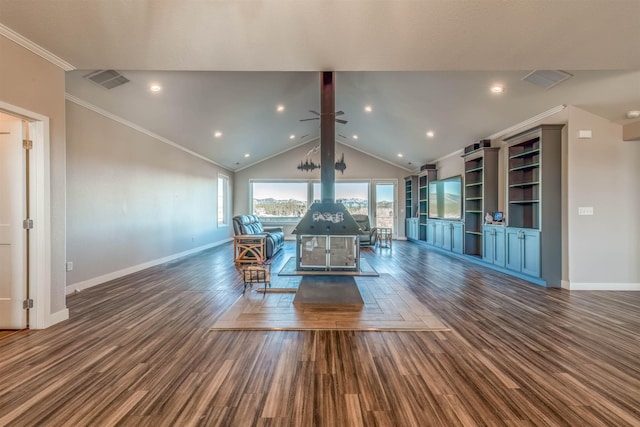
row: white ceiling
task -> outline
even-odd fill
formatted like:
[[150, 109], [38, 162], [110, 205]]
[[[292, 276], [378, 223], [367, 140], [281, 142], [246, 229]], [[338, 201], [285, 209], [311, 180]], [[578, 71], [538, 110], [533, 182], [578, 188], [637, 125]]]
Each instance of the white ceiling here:
[[[317, 121], [299, 122], [319, 108], [319, 70], [336, 70], [336, 108], [345, 112], [346, 125], [337, 125], [338, 141], [410, 169], [440, 157], [563, 103], [575, 105], [619, 123], [626, 123], [625, 111], [640, 108], [640, 0], [504, 0], [414, 1], [330, 0], [210, 1], [158, 0], [154, 1], [72, 0], [0, 0], [0, 34], [15, 31], [78, 69], [67, 74], [67, 93], [123, 118], [234, 170], [318, 137], [319, 130]], [[520, 80], [533, 69], [563, 69], [575, 76], [548, 91]], [[117, 69], [132, 81], [109, 91], [82, 78], [96, 69]], [[491, 83], [503, 83], [507, 91], [497, 97], [488, 90]], [[154, 81], [164, 86], [161, 93], [151, 94], [147, 87]], [[425, 137], [427, 129], [436, 132], [433, 140]], [[373, 113], [364, 113], [364, 105], [373, 105]], [[224, 134], [217, 140], [211, 134], [218, 129]], [[287, 107], [281, 114], [275, 111], [279, 103]]]

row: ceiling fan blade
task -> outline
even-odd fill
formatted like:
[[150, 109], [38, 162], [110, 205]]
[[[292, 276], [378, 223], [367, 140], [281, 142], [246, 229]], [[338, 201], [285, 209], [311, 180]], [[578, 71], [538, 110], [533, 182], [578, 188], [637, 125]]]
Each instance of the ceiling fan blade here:
[[319, 118], [308, 118], [306, 119], [300, 119], [300, 121], [306, 121], [315, 120], [319, 120]]
[[340, 110], [340, 111], [335, 112], [335, 116], [339, 116], [344, 114], [344, 111]]
[[310, 112], [319, 116], [320, 116], [320, 113], [317, 112], [313, 110], [309, 110], [309, 112]]
[[340, 119], [335, 119], [335, 120], [337, 123], [346, 124], [348, 123], [348, 121]]

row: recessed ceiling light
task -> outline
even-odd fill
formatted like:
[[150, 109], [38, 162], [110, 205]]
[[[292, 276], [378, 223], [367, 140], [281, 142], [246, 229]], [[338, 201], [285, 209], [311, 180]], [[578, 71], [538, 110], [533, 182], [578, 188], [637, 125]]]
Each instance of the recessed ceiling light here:
[[156, 84], [151, 84], [149, 88], [151, 92], [158, 92], [162, 90], [162, 87], [160, 85]]
[[276, 109], [277, 109], [278, 112], [283, 112], [285, 110], [285, 106], [280, 104], [281, 105], [278, 105]]
[[634, 119], [640, 117], [640, 110], [631, 110], [626, 113], [627, 118], [632, 119]]
[[246, 158], [250, 157], [250, 154], [249, 153], [245, 153], [244, 156]]
[[433, 131], [428, 131], [427, 130], [426, 135], [429, 138], [433, 138], [435, 134], [434, 133]]
[[352, 138], [355, 140], [357, 140], [359, 138], [357, 134], [354, 134]]
[[494, 84], [491, 88], [491, 92], [496, 93], [503, 93], [504, 91], [504, 86], [503, 86], [499, 84]]
[[403, 154], [402, 153], [398, 153], [397, 157], [398, 156], [400, 158], [404, 157], [403, 156]]
[[214, 133], [214, 137], [217, 138], [223, 137], [221, 136], [223, 135], [221, 131], [215, 131]]
[[289, 137], [290, 141], [291, 140], [295, 139], [295, 134], [291, 134]]
[[372, 106], [370, 105], [366, 105], [364, 108], [365, 112], [370, 113], [372, 112]]

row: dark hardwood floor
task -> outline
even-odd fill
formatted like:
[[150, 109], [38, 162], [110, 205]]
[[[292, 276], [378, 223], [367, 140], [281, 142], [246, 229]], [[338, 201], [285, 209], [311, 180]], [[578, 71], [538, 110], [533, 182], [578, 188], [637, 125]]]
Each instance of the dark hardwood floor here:
[[[231, 243], [68, 296], [71, 319], [46, 330], [21, 332], [0, 337], [0, 425], [23, 426], [194, 426], [478, 426], [640, 426], [640, 292], [575, 292], [542, 288], [410, 242], [394, 242], [392, 249], [363, 250], [363, 254], [383, 278], [393, 276], [451, 328], [451, 332], [250, 331], [209, 331], [214, 322], [243, 292], [240, 277], [232, 262]], [[277, 272], [294, 250], [290, 242], [273, 260], [273, 272]], [[301, 279], [273, 275], [274, 286]]]

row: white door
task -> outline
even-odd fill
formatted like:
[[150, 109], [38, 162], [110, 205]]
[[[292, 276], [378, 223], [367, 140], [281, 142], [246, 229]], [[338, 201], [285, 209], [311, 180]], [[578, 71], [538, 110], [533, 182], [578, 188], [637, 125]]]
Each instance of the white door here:
[[26, 291], [26, 232], [22, 226], [22, 222], [25, 218], [26, 204], [26, 196], [25, 151], [22, 147], [22, 123], [20, 119], [0, 113], [0, 329], [22, 329], [27, 327], [27, 320], [26, 311], [23, 307]]
[[392, 228], [392, 232], [397, 235], [396, 212], [395, 204], [396, 196], [396, 182], [375, 181], [375, 227], [383, 227]]

